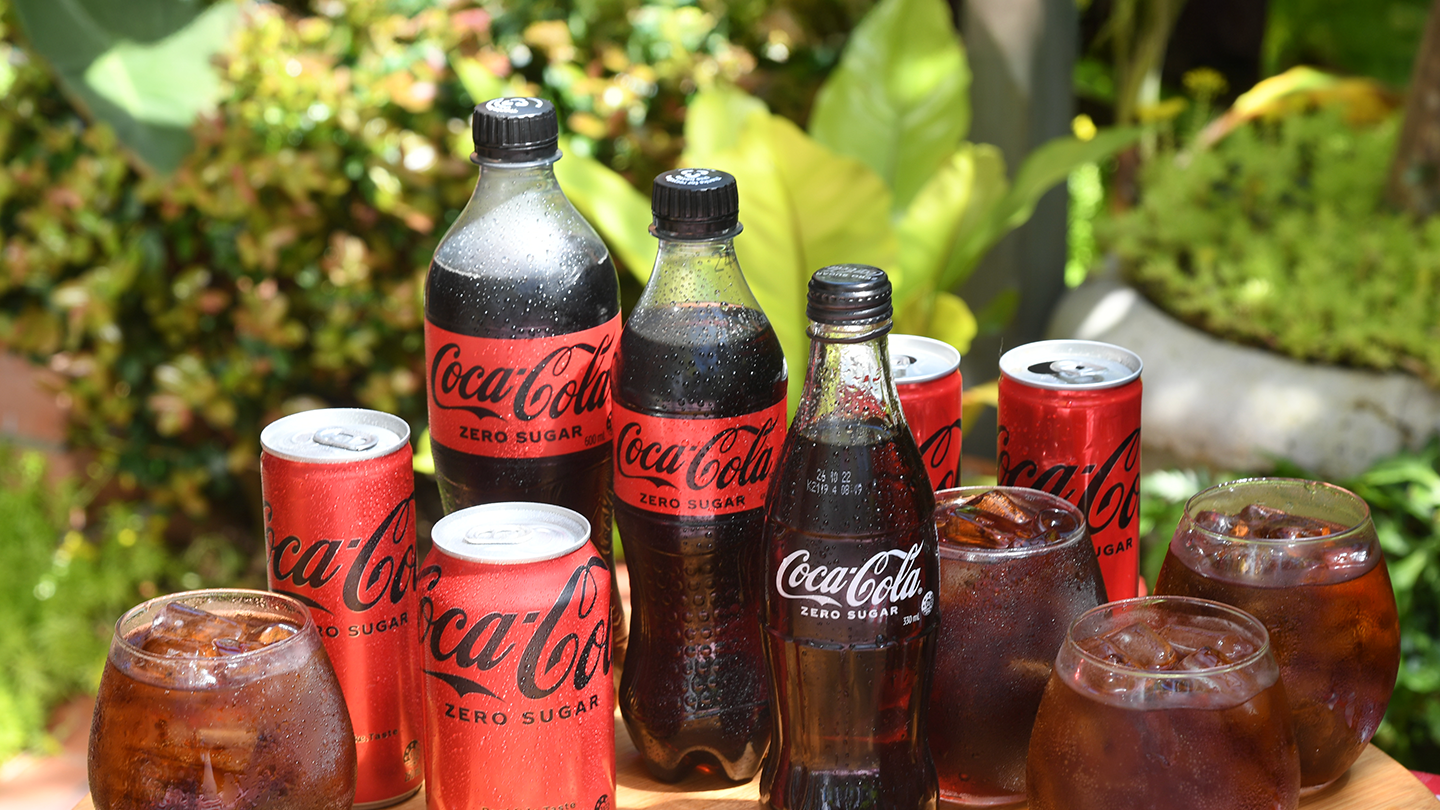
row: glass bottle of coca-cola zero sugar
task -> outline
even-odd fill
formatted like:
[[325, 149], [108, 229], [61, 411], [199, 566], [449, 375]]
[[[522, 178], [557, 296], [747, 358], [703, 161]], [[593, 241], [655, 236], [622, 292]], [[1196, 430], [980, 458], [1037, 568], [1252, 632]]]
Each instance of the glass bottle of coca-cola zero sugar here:
[[620, 690], [620, 707], [629, 732], [651, 773], [667, 782], [681, 778], [695, 763], [717, 768], [733, 781], [749, 780], [758, 769], [771, 731], [758, 612], [764, 500], [785, 430], [787, 372], [779, 340], [742, 276], [732, 241], [739, 232], [737, 187], [732, 175], [706, 169], [680, 169], [657, 176], [652, 190], [653, 234], [661, 240], [654, 271], [622, 333], [614, 365], [615, 511], [630, 576], [632, 603], [630, 640]]
[[927, 702], [939, 620], [937, 601], [938, 567], [933, 495], [919, 452], [902, 416], [886, 348], [892, 313], [890, 282], [881, 270], [861, 264], [824, 267], [810, 281], [807, 312], [812, 343], [805, 385], [766, 504], [763, 622], [774, 729], [761, 774], [761, 802], [778, 810], [857, 808], [911, 810], [936, 807], [938, 779], [926, 743]]
[[[475, 107], [472, 122], [479, 181], [471, 198], [436, 249], [426, 282], [425, 335], [429, 423], [440, 496], [446, 513], [477, 504], [510, 501], [544, 502], [576, 510], [591, 522], [594, 542], [613, 571], [610, 502], [611, 450], [609, 380], [612, 356], [620, 329], [618, 282], [614, 265], [601, 239], [562, 193], [552, 168], [560, 156], [555, 108], [539, 98], [497, 98]], [[625, 629], [618, 597], [611, 606], [612, 634], [617, 659], [623, 654]]]

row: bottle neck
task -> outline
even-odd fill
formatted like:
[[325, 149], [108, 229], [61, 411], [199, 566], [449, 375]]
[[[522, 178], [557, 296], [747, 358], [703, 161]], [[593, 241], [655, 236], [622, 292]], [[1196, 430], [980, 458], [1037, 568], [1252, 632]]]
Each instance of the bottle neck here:
[[519, 163], [477, 160], [480, 176], [472, 199], [487, 196], [505, 197], [524, 191], [537, 191], [562, 193], [554, 173], [554, 163], [559, 157], [558, 151], [555, 156], [542, 160]]
[[673, 303], [716, 303], [740, 306], [758, 310], [759, 306], [742, 273], [735, 251], [733, 237], [710, 240], [682, 240], [660, 239], [656, 262], [636, 309], [652, 305], [667, 305]]
[[905, 425], [889, 363], [888, 342], [891, 320], [861, 325], [834, 325], [811, 322], [809, 331], [812, 341], [803, 392], [794, 423], [796, 429], [814, 440], [836, 444], [870, 444], [895, 438]]

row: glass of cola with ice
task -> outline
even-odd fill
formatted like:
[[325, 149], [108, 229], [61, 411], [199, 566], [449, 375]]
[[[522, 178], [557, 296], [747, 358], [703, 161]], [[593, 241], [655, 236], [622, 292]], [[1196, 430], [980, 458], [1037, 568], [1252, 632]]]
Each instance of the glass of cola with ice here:
[[1270, 633], [1293, 716], [1305, 793], [1316, 792], [1340, 777], [1358, 757], [1379, 726], [1394, 687], [1399, 661], [1399, 631], [1395, 597], [1366, 501], [1347, 490], [1330, 484], [1297, 479], [1259, 478], [1226, 483], [1198, 493], [1187, 504], [1159, 574], [1155, 592], [1208, 598], [1236, 606], [1260, 618]]
[[1034, 724], [1028, 757], [1027, 792], [1029, 810], [1210, 810], [1293, 810], [1299, 806], [1300, 765], [1279, 670], [1265, 627], [1254, 617], [1226, 604], [1188, 597], [1154, 596], [1111, 602], [1085, 613], [1072, 625], [1057, 657]]
[[928, 739], [939, 779], [940, 796], [949, 802], [977, 806], [1013, 803], [1024, 799], [1026, 758], [1031, 729], [1054, 660], [1069, 627], [1081, 614], [1105, 601], [1104, 583], [1081, 511], [1063, 498], [1038, 490], [1019, 487], [966, 487], [938, 492], [935, 516], [939, 539], [941, 617], [934, 680], [929, 707]]
[[183, 592], [150, 600], [130, 610], [118, 621], [99, 689], [89, 743], [89, 782], [96, 810], [197, 807], [218, 810], [348, 810], [354, 798], [356, 759], [353, 731], [340, 688], [308, 610], [292, 598], [272, 593], [236, 589]]

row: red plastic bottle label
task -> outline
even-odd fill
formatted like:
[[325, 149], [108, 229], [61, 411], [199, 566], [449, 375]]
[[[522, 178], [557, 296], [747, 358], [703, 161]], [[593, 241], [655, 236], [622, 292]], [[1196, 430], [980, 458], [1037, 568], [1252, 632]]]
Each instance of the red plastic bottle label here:
[[763, 410], [731, 418], [685, 418], [653, 416], [633, 411], [617, 403], [613, 407], [616, 442], [614, 488], [616, 499], [636, 508], [667, 515], [700, 517], [736, 513], [763, 507], [774, 463], [785, 435], [786, 407], [784, 399]]
[[447, 447], [474, 455], [504, 458], [540, 458], [582, 451], [610, 441], [610, 377], [613, 352], [622, 325], [619, 314], [602, 326], [554, 337], [519, 340], [480, 338], [457, 334], [425, 322], [425, 339], [428, 374], [429, 418], [432, 440]]

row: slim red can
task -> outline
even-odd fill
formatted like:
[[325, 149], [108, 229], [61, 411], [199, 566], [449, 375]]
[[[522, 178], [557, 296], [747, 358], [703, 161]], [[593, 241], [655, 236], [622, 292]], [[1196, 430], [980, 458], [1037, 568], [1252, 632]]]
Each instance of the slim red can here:
[[962, 443], [962, 376], [959, 370], [962, 355], [949, 344], [927, 337], [903, 334], [889, 335], [891, 369], [905, 418], [923, 458], [928, 477], [936, 491], [960, 486]]
[[997, 472], [1000, 485], [1033, 487], [1064, 497], [1082, 510], [1086, 518], [1110, 600], [1136, 596], [1138, 586], [1139, 494], [1142, 360], [1132, 351], [1105, 343], [1076, 340], [1051, 340], [1027, 344], [1008, 351], [1000, 359], [997, 450]]
[[337, 675], [354, 728], [357, 755], [356, 808], [377, 808], [397, 803], [416, 793], [423, 779], [422, 724], [414, 485], [409, 426], [394, 415], [361, 409], [323, 409], [299, 413], [274, 421], [261, 432], [261, 469], [269, 588], [293, 596], [309, 607]]
[[425, 712], [427, 731], [427, 805], [430, 810], [541, 809], [608, 810], [615, 806], [614, 693], [610, 653], [610, 571], [591, 541], [589, 521], [575, 511], [547, 504], [508, 502], [469, 507], [442, 518], [432, 529], [433, 553], [420, 573]]

